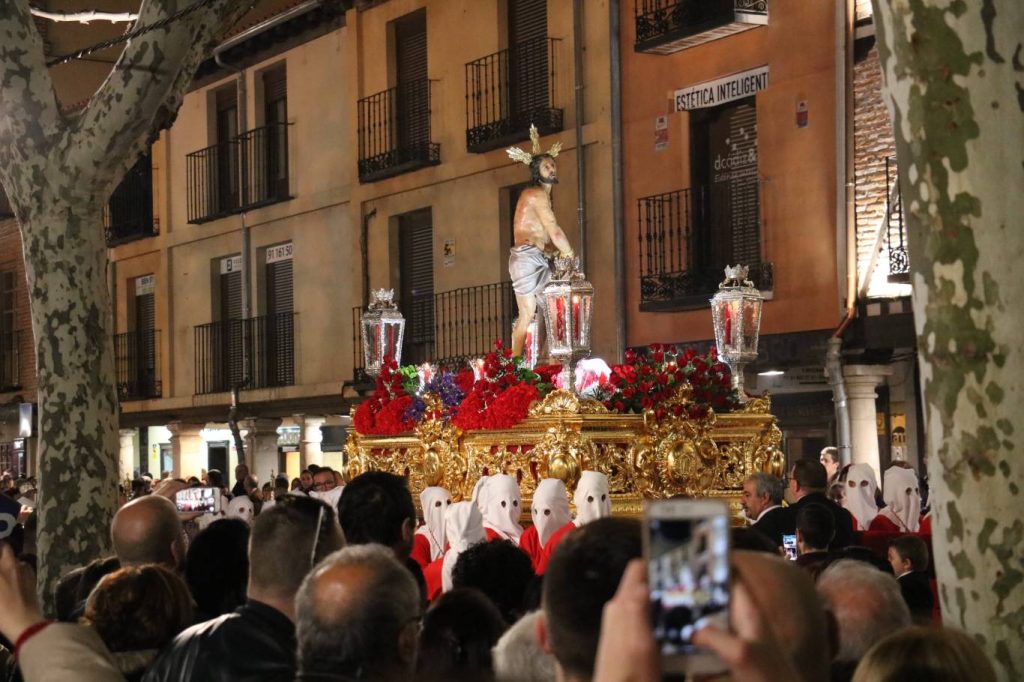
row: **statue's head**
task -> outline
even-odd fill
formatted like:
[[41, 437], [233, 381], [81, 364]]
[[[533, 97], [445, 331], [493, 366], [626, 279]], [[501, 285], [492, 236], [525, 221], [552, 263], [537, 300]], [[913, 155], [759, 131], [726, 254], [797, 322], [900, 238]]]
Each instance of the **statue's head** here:
[[535, 155], [530, 161], [531, 181], [531, 185], [535, 186], [550, 185], [558, 184], [557, 169], [557, 163], [552, 155], [547, 153]]

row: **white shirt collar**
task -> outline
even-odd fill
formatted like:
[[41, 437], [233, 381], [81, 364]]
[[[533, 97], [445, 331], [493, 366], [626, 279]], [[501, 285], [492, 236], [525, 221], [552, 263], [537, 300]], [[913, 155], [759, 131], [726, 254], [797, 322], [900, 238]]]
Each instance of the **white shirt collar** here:
[[781, 508], [781, 505], [772, 505], [762, 511], [756, 519], [755, 519], [754, 523], [758, 522], [770, 511], [777, 508]]

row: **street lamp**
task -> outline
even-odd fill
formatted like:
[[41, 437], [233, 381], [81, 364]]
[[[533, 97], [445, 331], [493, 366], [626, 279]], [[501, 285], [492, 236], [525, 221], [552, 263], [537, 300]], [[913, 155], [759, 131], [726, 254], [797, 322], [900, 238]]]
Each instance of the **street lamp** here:
[[404, 318], [393, 301], [394, 289], [380, 289], [372, 292], [371, 301], [361, 318], [362, 336], [365, 370], [371, 376], [378, 376], [385, 357], [391, 356], [400, 364], [405, 322]]
[[549, 355], [563, 365], [563, 386], [575, 392], [575, 362], [590, 355], [591, 349], [591, 334], [592, 306], [594, 290], [592, 285], [579, 270], [577, 257], [559, 257], [555, 259], [555, 275], [545, 288], [541, 296]]
[[730, 368], [733, 388], [737, 391], [740, 402], [746, 402], [743, 377], [743, 367], [757, 358], [759, 333], [764, 297], [747, 278], [748, 266], [725, 267], [725, 279], [719, 286], [719, 290], [710, 301], [718, 356]]

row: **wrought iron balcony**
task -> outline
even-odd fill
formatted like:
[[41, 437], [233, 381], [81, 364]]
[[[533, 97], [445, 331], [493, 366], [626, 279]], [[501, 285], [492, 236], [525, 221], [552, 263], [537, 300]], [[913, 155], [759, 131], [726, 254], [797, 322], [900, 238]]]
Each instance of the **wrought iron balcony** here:
[[22, 335], [20, 331], [0, 332], [0, 391], [14, 390], [21, 387], [20, 376], [21, 342]]
[[119, 398], [122, 402], [158, 398], [162, 396], [162, 384], [160, 374], [160, 330], [146, 330], [117, 334], [114, 338], [115, 362]]
[[195, 327], [195, 382], [197, 394], [225, 392], [234, 388], [251, 389], [294, 385], [295, 378], [295, 312], [253, 318], [218, 321]]
[[[401, 364], [417, 364], [428, 361], [439, 366], [454, 369], [464, 369], [468, 360], [484, 355], [491, 350], [495, 339], [502, 339], [506, 345], [510, 345], [512, 323], [517, 313], [515, 297], [510, 281], [462, 288], [426, 296], [414, 297], [411, 304], [398, 304], [407, 321]], [[360, 320], [364, 308], [355, 306], [352, 313], [353, 325], [353, 365], [357, 382], [365, 379]]]
[[894, 283], [910, 283], [910, 270], [906, 234], [903, 218], [901, 193], [898, 178], [896, 156], [886, 158], [886, 197], [895, 197], [895, 201], [888, 206], [886, 227], [889, 258], [889, 270], [888, 281]]
[[358, 126], [359, 148], [358, 170], [360, 183], [373, 182], [440, 163], [440, 145], [431, 141], [431, 80], [423, 79], [403, 84], [358, 100]]
[[289, 192], [288, 123], [276, 123], [248, 131], [238, 136], [187, 155], [187, 190], [188, 222], [196, 224], [291, 199]]
[[554, 107], [556, 88], [556, 48], [560, 40], [542, 37], [524, 42], [466, 64], [465, 68], [466, 90], [466, 127], [467, 149], [471, 152], [483, 152], [507, 146], [528, 138], [530, 125], [536, 125], [541, 136], [561, 131], [563, 127], [563, 109]]
[[[723, 276], [724, 266], [740, 262], [750, 267], [750, 278], [760, 290], [769, 291], [773, 289], [773, 264], [761, 261], [760, 250], [759, 218], [733, 221], [734, 216], [714, 207], [724, 204], [711, 200], [712, 192], [705, 188], [697, 187], [638, 199], [641, 291], [640, 310], [650, 312], [683, 310], [707, 307]], [[711, 234], [720, 234], [732, 227], [731, 244], [711, 246]], [[747, 230], [736, 230], [736, 224], [748, 225]]]
[[111, 247], [159, 234], [153, 208], [152, 175], [152, 161], [150, 153], [146, 153], [129, 169], [111, 196], [104, 210], [103, 218], [107, 245]]
[[635, 24], [636, 28], [635, 51], [644, 53], [669, 54], [768, 23], [768, 0], [635, 0]]

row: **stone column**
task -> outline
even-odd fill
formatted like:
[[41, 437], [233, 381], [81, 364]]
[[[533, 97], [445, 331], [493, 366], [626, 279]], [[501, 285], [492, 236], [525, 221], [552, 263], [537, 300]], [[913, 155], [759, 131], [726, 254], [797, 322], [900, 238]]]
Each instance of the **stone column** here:
[[876, 387], [893, 373], [889, 365], [847, 365], [843, 369], [850, 415], [851, 435], [851, 463], [866, 463], [874, 467], [879, 485], [882, 481], [876, 417]]
[[281, 423], [281, 419], [250, 418], [241, 422], [239, 426], [246, 431], [244, 438], [246, 453], [246, 460], [249, 464], [250, 472], [257, 477], [261, 484], [270, 480], [271, 472], [276, 475], [279, 469], [278, 444], [278, 436], [277, 429]]
[[294, 419], [300, 428], [300, 438], [301, 468], [305, 469], [311, 464], [323, 466], [322, 442], [324, 437], [320, 428], [325, 423], [325, 418], [321, 416], [301, 415], [295, 415]]
[[119, 429], [120, 442], [119, 459], [119, 480], [123, 481], [127, 479], [133, 478], [135, 467], [135, 441], [136, 429]]
[[173, 422], [166, 425], [171, 434], [170, 440], [172, 451], [173, 462], [172, 477], [187, 478], [191, 476], [200, 477], [204, 469], [208, 466], [208, 457], [205, 444], [200, 435], [203, 425], [178, 422]]

